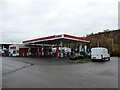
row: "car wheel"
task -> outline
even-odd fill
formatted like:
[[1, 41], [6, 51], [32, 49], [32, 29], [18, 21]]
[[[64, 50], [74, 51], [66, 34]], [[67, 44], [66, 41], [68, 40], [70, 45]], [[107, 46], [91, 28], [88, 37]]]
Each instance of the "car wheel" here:
[[110, 61], [110, 57], [109, 56], [108, 61]]

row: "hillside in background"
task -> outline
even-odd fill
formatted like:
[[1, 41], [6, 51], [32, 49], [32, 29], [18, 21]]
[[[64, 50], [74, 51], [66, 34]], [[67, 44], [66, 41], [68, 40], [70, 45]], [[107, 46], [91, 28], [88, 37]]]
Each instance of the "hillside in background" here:
[[120, 29], [118, 30], [111, 30], [113, 31], [105, 30], [104, 32], [100, 32], [95, 34], [91, 33], [91, 34], [86, 36], [86, 38], [91, 40], [90, 44], [90, 48], [95, 47], [104, 47], [108, 49], [110, 54], [117, 56], [120, 56], [120, 40], [119, 42], [120, 36]]

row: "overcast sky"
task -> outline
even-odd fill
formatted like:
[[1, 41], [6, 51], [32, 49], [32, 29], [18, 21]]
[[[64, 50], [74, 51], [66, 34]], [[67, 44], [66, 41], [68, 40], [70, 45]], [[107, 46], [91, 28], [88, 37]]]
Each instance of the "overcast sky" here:
[[0, 13], [0, 28], [2, 32], [2, 43], [13, 43], [20, 43], [24, 40], [32, 39], [47, 36], [59, 34], [67, 34], [79, 36], [79, 37], [86, 36], [86, 34], [101, 32], [106, 29], [115, 30], [118, 28], [118, 0], [1, 0], [0, 3], [0, 9], [2, 13]]

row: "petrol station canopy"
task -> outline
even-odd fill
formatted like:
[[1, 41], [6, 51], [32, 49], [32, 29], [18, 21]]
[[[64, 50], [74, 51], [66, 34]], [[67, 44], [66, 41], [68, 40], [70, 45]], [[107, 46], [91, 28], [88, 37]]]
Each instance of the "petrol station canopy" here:
[[91, 41], [88, 39], [83, 38], [70, 35], [64, 34], [60, 34], [62, 35], [56, 35], [45, 37], [35, 39], [23, 41], [24, 44], [59, 44], [61, 40], [63, 43], [70, 43], [83, 42], [89, 43]]

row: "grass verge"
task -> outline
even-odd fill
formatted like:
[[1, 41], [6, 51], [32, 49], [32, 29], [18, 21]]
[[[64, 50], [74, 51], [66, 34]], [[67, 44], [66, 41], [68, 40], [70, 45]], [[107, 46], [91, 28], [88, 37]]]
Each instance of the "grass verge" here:
[[88, 58], [86, 59], [75, 60], [69, 60], [72, 62], [91, 62], [93, 60], [90, 58]]

